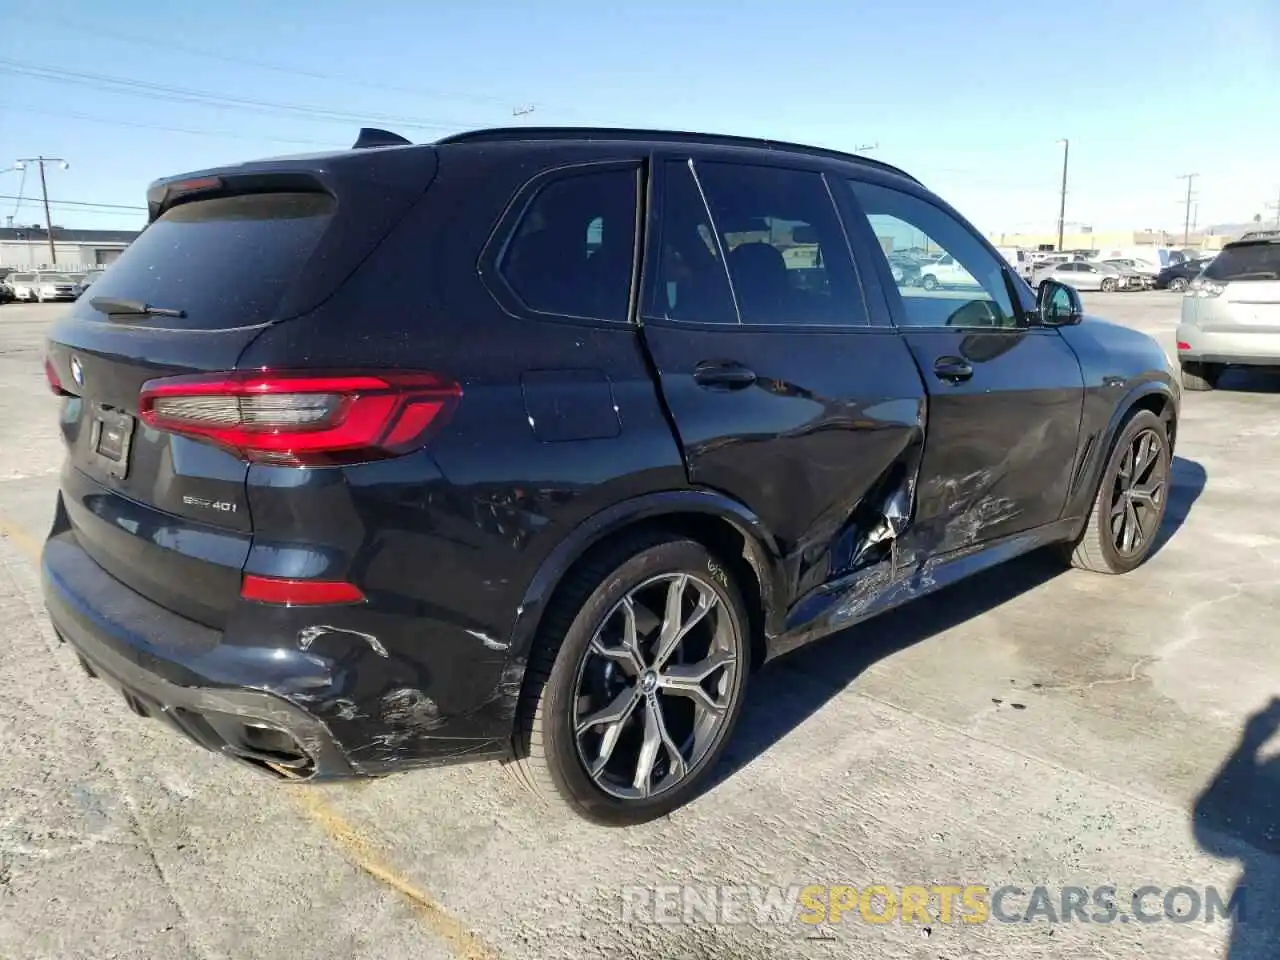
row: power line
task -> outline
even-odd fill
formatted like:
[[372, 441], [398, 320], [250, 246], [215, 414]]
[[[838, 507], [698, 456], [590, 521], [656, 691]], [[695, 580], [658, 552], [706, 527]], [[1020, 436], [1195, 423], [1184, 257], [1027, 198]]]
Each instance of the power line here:
[[[69, 200], [50, 200], [50, 206], [65, 206], [99, 208], [110, 210], [120, 210], [144, 212], [148, 209], [144, 206]], [[37, 201], [31, 198], [24, 199], [20, 196], [0, 194], [0, 199], [5, 200], [15, 199], [21, 202], [33, 203]]]
[[23, 200], [23, 195], [25, 191], [25, 181], [28, 169], [24, 166], [20, 168], [21, 174], [17, 196], [12, 198], [16, 200], [13, 211], [13, 216], [17, 216], [18, 210], [22, 204]]
[[[176, 42], [168, 34], [161, 43], [154, 39], [108, 30], [96, 24], [91, 29], [94, 37], [106, 37], [122, 42], [145, 46], [157, 50], [182, 52], [214, 60], [312, 79], [377, 90], [468, 101], [474, 103], [510, 107], [510, 101], [499, 97], [433, 88], [403, 86], [359, 79], [296, 68], [255, 59], [224, 54]], [[42, 13], [24, 13], [24, 17], [32, 17], [61, 23], [79, 30], [84, 29], [84, 22]]]
[[100, 91], [157, 100], [243, 110], [260, 114], [289, 115], [296, 119], [327, 122], [362, 123], [377, 122], [422, 129], [463, 129], [488, 124], [375, 113], [356, 113], [312, 106], [224, 95], [204, 91], [100, 74], [51, 68], [0, 57], [0, 72], [42, 81], [92, 87]]
[[341, 146], [336, 140], [300, 139], [250, 135], [219, 130], [204, 130], [116, 119], [69, 111], [41, 109], [0, 103], [0, 111], [10, 111], [37, 114], [120, 127], [164, 131], [216, 138], [330, 147]]

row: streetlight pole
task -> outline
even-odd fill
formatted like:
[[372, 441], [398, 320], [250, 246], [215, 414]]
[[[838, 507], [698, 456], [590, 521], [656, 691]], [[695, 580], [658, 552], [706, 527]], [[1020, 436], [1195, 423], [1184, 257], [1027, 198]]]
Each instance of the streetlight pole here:
[[38, 156], [40, 157], [19, 159], [15, 161], [15, 169], [25, 170], [26, 164], [33, 163], [38, 164], [49, 249], [51, 258], [51, 264], [56, 266], [56, 249], [52, 226], [47, 187], [45, 168], [45, 163], [59, 163], [64, 170], [69, 168], [69, 162], [62, 158]]
[[1067, 189], [1067, 184], [1069, 149], [1069, 139], [1063, 139], [1059, 141], [1064, 147], [1063, 155], [1059, 218], [1058, 219], [1058, 252], [1062, 251], [1064, 244], [1065, 210], [1065, 204]]

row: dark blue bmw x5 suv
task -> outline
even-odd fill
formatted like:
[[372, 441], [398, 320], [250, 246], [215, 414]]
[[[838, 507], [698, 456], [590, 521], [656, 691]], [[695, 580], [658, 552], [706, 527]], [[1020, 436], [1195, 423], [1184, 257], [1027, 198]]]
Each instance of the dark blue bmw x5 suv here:
[[[259, 161], [155, 181], [144, 233], [50, 331], [47, 366], [68, 454], [43, 559], [44, 596], [57, 633], [140, 714], [165, 720], [197, 743], [289, 780], [372, 776], [451, 760], [505, 760], [531, 788], [600, 823], [631, 824], [669, 812], [703, 787], [740, 714], [749, 673], [771, 657], [1037, 547], [1052, 545], [1080, 567], [1120, 574], [1145, 560], [1166, 510], [1180, 396], [1167, 358], [1149, 337], [1087, 317], [1071, 289], [1048, 283], [1037, 299], [966, 219], [905, 172], [831, 150], [736, 137], [653, 131], [528, 128], [471, 132], [421, 146], [369, 129], [349, 151]], [[889, 257], [953, 258], [948, 284], [929, 289], [895, 280]]]

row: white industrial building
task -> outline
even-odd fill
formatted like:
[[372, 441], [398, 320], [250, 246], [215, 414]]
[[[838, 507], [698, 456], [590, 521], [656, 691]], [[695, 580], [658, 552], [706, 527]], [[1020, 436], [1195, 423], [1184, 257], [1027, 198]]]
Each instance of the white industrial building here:
[[138, 231], [53, 228], [53, 247], [51, 251], [49, 235], [44, 226], [12, 227], [0, 227], [0, 269], [48, 269], [83, 270], [112, 263], [138, 235]]

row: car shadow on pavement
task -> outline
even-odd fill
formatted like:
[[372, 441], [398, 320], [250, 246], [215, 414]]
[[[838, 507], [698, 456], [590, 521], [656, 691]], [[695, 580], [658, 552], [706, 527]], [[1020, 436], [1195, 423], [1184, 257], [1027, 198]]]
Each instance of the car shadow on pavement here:
[[[928, 638], [988, 612], [1044, 584], [1070, 569], [1049, 547], [1015, 559], [778, 658], [752, 677], [738, 726], [707, 789], [711, 789], [751, 763], [824, 706], [874, 663]], [[1168, 507], [1154, 550], [1158, 551], [1182, 526], [1204, 487], [1207, 474], [1198, 463], [1175, 456]]]
[[1215, 390], [1246, 393], [1280, 393], [1280, 369], [1261, 367], [1229, 367], [1224, 371], [1215, 385]]
[[1226, 960], [1273, 960], [1280, 952], [1280, 755], [1273, 749], [1261, 757], [1265, 745], [1280, 729], [1280, 697], [1248, 719], [1238, 743], [1194, 805], [1191, 828], [1198, 843], [1210, 856], [1238, 860], [1243, 868], [1234, 891], [1220, 891], [1224, 903], [1231, 897], [1236, 907]]
[[1154, 557], [1178, 531], [1186, 520], [1195, 502], [1203, 491], [1207, 480], [1207, 474], [1203, 467], [1197, 462], [1175, 455], [1171, 468], [1171, 483], [1165, 517], [1154, 543], [1150, 557]]

